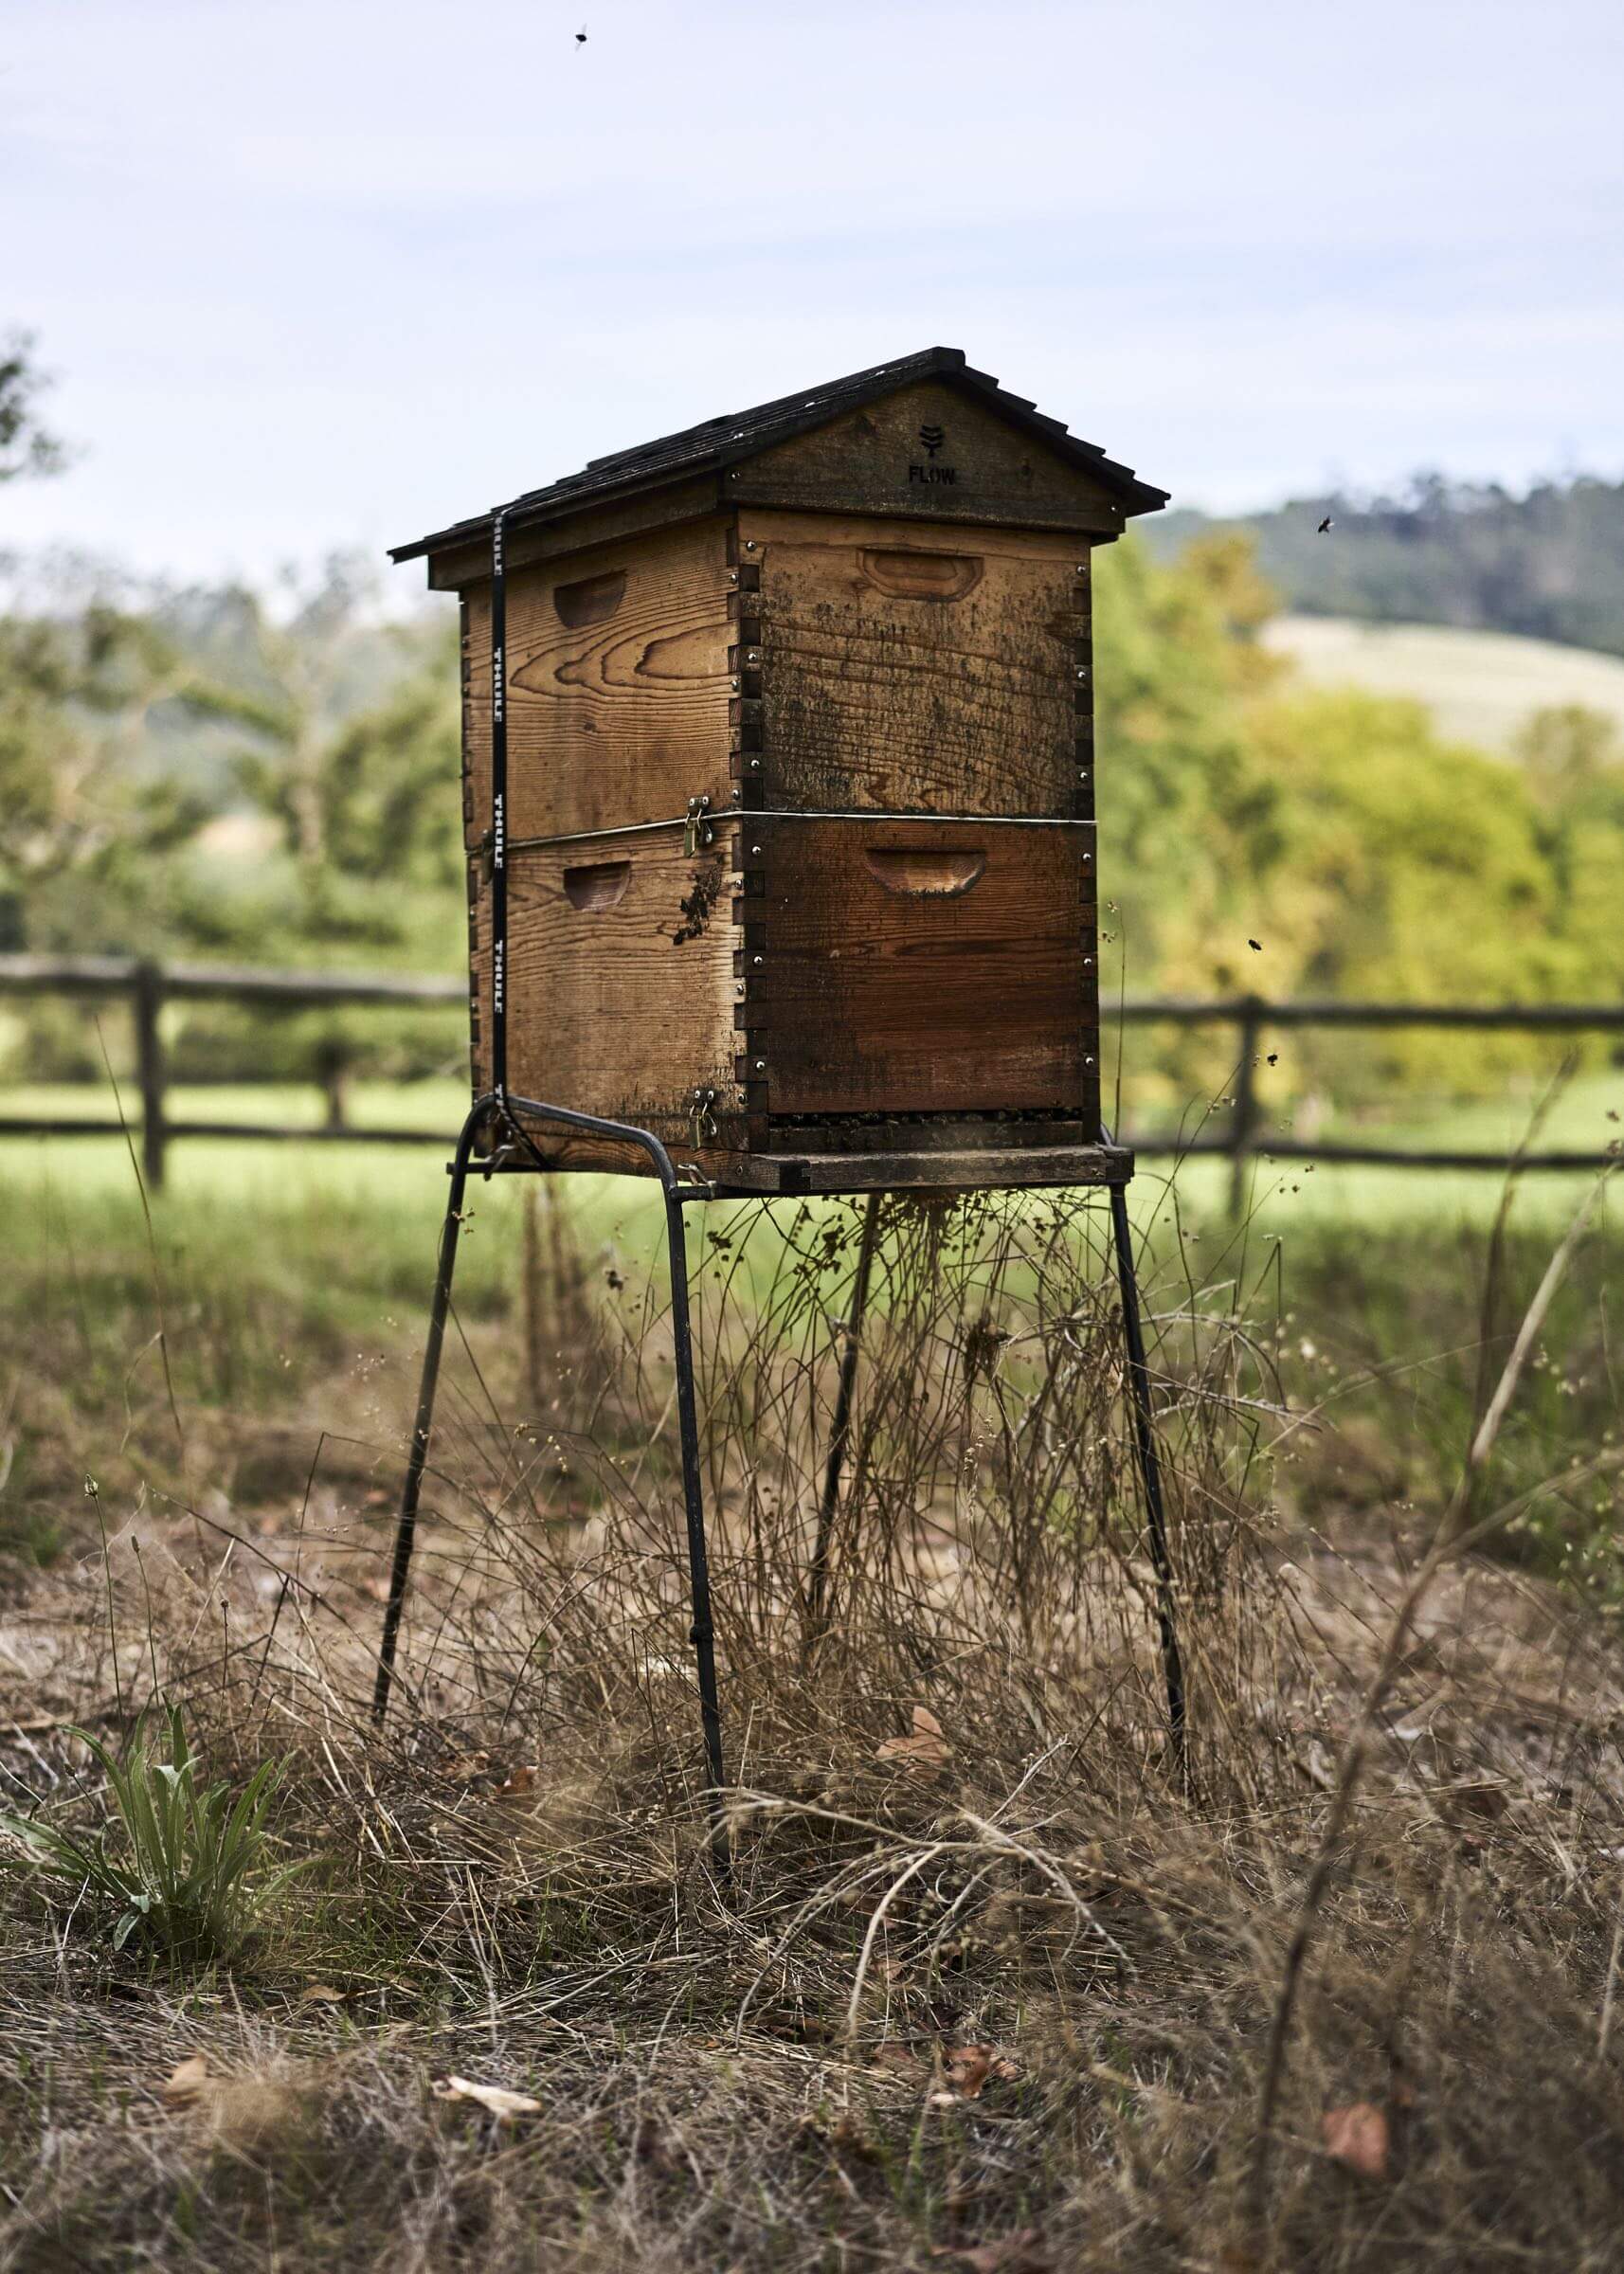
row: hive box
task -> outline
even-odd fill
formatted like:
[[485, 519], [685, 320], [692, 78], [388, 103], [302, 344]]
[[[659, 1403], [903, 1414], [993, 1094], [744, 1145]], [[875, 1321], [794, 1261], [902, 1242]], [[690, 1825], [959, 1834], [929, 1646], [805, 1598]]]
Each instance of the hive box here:
[[[763, 1192], [1118, 1182], [1132, 1163], [1101, 1143], [1091, 598], [1092, 551], [1165, 496], [942, 347], [623, 452], [515, 501], [505, 518], [509, 1092], [644, 1126], [724, 1186]], [[460, 594], [474, 1091], [490, 1089], [491, 514], [398, 548], [395, 560], [426, 556], [430, 587]], [[599, 1143], [536, 1130], [558, 1165], [634, 1165]]]

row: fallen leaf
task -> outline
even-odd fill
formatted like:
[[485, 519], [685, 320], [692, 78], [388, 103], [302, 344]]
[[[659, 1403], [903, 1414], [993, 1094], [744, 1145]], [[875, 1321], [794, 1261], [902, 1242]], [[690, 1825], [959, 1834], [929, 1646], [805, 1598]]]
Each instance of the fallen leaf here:
[[328, 1983], [316, 1982], [309, 1985], [300, 1993], [298, 2002], [301, 2006], [319, 2004], [343, 2004], [351, 1994]]
[[490, 1757], [487, 1751], [479, 1750], [457, 1757], [445, 1763], [440, 1773], [449, 1781], [466, 1785], [484, 1774], [490, 1769]]
[[993, 2048], [983, 2044], [948, 2048], [943, 2055], [943, 2075], [951, 2091], [949, 2096], [967, 2100], [979, 2098], [992, 2070]]
[[205, 2054], [197, 2053], [184, 2059], [159, 2087], [161, 2096], [173, 2106], [187, 2105], [194, 2102], [208, 2089], [221, 2082]]
[[1321, 2121], [1322, 2139], [1327, 2155], [1367, 2179], [1383, 2179], [1388, 2174], [1389, 2126], [1382, 2109], [1365, 2101], [1325, 2112]]
[[906, 1766], [934, 1770], [943, 1767], [951, 1758], [951, 1749], [946, 1741], [939, 1721], [926, 1706], [916, 1705], [912, 1710], [912, 1731], [911, 1735], [884, 1741], [876, 1749], [875, 1760], [884, 1762], [899, 1762]]
[[544, 2103], [532, 2097], [496, 2086], [481, 2084], [452, 2075], [432, 2080], [430, 2089], [435, 2098], [446, 2101], [473, 2102], [499, 2121], [511, 2121], [521, 2115], [540, 2112]]
[[534, 1764], [525, 1764], [518, 1767], [497, 1787], [496, 1796], [499, 1798], [515, 1798], [530, 1793], [534, 1785], [536, 1771]]

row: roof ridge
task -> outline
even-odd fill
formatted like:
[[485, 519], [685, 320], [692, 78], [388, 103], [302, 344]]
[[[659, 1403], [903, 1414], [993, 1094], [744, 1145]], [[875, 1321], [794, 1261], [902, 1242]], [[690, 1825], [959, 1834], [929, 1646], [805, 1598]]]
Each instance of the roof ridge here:
[[[727, 466], [931, 372], [989, 401], [1010, 423], [1030, 428], [1122, 495], [1128, 513], [1150, 511], [1166, 502], [1165, 494], [1137, 479], [1130, 469], [1108, 458], [1102, 447], [1073, 436], [1065, 423], [1038, 411], [1032, 401], [1001, 388], [994, 376], [968, 365], [964, 350], [936, 345], [783, 395], [737, 412], [721, 414], [634, 446], [589, 460], [582, 469], [517, 496], [503, 509], [520, 521], [546, 511], [567, 512], [582, 501], [631, 485], [674, 478], [684, 469]], [[390, 551], [397, 562], [473, 538], [491, 525], [495, 508]]]

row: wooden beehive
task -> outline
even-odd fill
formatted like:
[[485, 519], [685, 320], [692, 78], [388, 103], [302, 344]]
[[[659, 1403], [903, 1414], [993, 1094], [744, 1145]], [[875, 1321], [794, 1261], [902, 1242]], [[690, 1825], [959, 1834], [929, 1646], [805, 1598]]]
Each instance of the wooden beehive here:
[[[1165, 496], [941, 347], [622, 453], [516, 500], [505, 516], [509, 1092], [641, 1125], [725, 1185], [765, 1192], [1116, 1181], [1131, 1163], [1100, 1139], [1091, 613], [1091, 552]], [[468, 851], [474, 1091], [490, 1088], [491, 514], [399, 548], [397, 561], [426, 554], [431, 587], [459, 592], [462, 612], [463, 811]], [[538, 1129], [543, 1151], [561, 1165], [605, 1165], [602, 1145]]]

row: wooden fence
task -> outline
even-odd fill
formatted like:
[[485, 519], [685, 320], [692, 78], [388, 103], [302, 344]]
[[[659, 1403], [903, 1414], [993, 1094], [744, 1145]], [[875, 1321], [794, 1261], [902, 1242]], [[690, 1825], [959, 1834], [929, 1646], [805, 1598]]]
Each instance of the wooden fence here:
[[[171, 1119], [166, 1110], [167, 1077], [159, 1018], [165, 1002], [213, 999], [274, 1011], [370, 1005], [467, 1005], [464, 978], [330, 974], [111, 958], [57, 958], [0, 954], [0, 993], [126, 1000], [134, 1023], [139, 1112], [133, 1120], [149, 1185], [163, 1184], [168, 1144], [181, 1137], [446, 1145], [448, 1129], [356, 1127], [345, 1118], [342, 1064], [331, 1059], [319, 1073], [328, 1110], [319, 1127]], [[1255, 1073], [1271, 1032], [1300, 1027], [1434, 1028], [1624, 1035], [1624, 1004], [1446, 1005], [1270, 1000], [1248, 995], [1209, 1001], [1131, 998], [1112, 1009], [1125, 1022], [1231, 1027], [1235, 1036], [1233, 1101], [1218, 1127], [1210, 1119], [1191, 1137], [1126, 1131], [1124, 1139], [1144, 1155], [1220, 1155], [1231, 1164], [1232, 1199], [1238, 1206], [1252, 1163], [1262, 1152], [1274, 1161], [1504, 1172], [1509, 1162], [1504, 1151], [1403, 1148], [1377, 1144], [1310, 1143], [1266, 1132]], [[120, 1133], [117, 1118], [0, 1115], [0, 1134], [65, 1138]], [[1539, 1150], [1522, 1156], [1524, 1169], [1595, 1172], [1617, 1156], [1606, 1152]]]

